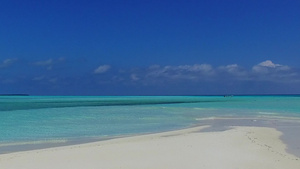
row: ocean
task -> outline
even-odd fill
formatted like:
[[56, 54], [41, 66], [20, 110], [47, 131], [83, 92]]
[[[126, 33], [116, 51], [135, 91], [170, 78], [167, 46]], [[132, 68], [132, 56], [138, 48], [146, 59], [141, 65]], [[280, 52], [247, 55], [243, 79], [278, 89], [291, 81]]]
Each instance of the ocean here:
[[160, 132], [180, 129], [198, 125], [207, 125], [215, 119], [272, 119], [281, 120], [279, 119], [300, 121], [300, 95], [279, 95], [277, 96], [235, 96], [231, 97], [217, 96], [0, 96], [0, 154], [15, 151], [30, 149], [30, 147], [35, 147], [49, 145], [61, 145], [120, 137], [134, 135]]

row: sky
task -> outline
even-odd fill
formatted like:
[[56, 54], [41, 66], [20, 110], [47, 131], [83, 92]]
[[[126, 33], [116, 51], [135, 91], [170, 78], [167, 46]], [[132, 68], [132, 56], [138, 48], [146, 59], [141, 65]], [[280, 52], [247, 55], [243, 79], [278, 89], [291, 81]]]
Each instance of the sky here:
[[161, 0], [55, 0], [47, 1], [1, 0], [0, 8], [0, 94], [23, 93], [33, 95], [212, 95], [235, 94], [300, 94], [300, 1], [294, 0]]

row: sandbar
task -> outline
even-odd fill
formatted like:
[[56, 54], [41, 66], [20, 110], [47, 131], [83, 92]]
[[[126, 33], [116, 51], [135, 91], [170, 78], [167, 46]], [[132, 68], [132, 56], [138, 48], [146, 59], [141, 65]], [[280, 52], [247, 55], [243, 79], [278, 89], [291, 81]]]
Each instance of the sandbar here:
[[286, 152], [286, 146], [280, 139], [282, 133], [274, 128], [262, 127], [244, 127], [246, 126], [233, 127], [224, 131], [201, 132], [209, 126], [200, 126], [181, 130], [152, 134], [114, 139], [90, 143], [66, 146], [27, 151], [4, 154], [0, 154], [0, 169], [81, 169], [85, 168], [92, 169], [155, 169], [182, 169], [186, 168], [191, 169], [231, 169], [236, 168], [251, 169], [255, 168], [274, 169], [280, 169], [284, 168], [295, 169], [300, 169], [300, 158]]

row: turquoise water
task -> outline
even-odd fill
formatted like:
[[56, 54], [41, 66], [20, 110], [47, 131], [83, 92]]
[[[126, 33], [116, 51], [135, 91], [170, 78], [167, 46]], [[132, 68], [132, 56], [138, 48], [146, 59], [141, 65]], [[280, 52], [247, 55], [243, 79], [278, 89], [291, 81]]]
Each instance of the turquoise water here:
[[70, 96], [66, 97], [40, 96], [0, 96], [0, 146], [10, 143], [20, 144], [26, 142], [32, 142], [58, 140], [69, 140], [99, 138], [145, 133], [157, 132], [177, 129], [199, 124], [204, 119], [219, 117], [277, 117], [300, 118], [300, 96], [236, 96], [232, 97], [214, 96], [162, 96], [100, 97], [92, 96], [94, 97]]

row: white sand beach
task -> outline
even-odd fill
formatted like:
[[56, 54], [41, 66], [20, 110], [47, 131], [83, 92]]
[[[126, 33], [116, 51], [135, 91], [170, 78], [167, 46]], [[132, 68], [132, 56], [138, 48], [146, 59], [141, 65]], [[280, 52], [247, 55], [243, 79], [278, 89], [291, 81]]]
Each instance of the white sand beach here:
[[121, 169], [209, 169], [235, 169], [239, 168], [246, 169], [281, 169], [285, 168], [292, 169], [300, 169], [300, 159], [292, 154], [288, 154], [285, 150], [286, 146], [280, 139], [281, 133], [273, 128], [251, 127], [234, 127], [230, 130], [215, 132], [201, 132], [202, 127], [193, 128], [176, 131], [115, 139], [90, 143], [60, 147], [5, 154], [0, 155], [0, 168], [3, 169]]

